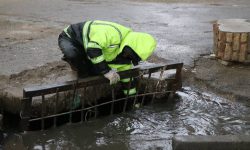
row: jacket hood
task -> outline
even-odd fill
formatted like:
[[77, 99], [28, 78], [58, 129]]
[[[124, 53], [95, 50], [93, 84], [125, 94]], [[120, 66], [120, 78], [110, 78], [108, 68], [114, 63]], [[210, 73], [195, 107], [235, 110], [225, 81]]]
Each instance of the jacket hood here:
[[145, 61], [151, 55], [155, 49], [156, 45], [156, 41], [155, 40], [150, 34], [138, 32], [130, 32], [125, 38], [122, 42], [120, 47], [120, 51], [122, 51], [125, 46], [128, 46], [133, 49], [136, 54], [141, 58], [141, 60]]

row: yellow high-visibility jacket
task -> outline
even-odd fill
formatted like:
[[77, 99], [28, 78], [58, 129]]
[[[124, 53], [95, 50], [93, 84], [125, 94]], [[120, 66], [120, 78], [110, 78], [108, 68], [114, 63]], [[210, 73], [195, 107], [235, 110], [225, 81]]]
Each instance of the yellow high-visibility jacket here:
[[[88, 58], [94, 65], [100, 73], [104, 73], [108, 72], [111, 68], [119, 71], [123, 71], [131, 69], [134, 65], [129, 61], [123, 62], [119, 62], [115, 61], [117, 57], [121, 54], [124, 47], [128, 46], [133, 49], [136, 54], [144, 61], [152, 54], [156, 46], [156, 42], [154, 38], [150, 35], [146, 33], [134, 32], [129, 28], [116, 23], [105, 21], [96, 20], [94, 21], [86, 21], [82, 26], [82, 31], [80, 36], [82, 41], [80, 41], [78, 37], [77, 39], [83, 46]], [[137, 93], [134, 85], [129, 89], [125, 89], [124, 92], [125, 94], [129, 93], [129, 95]], [[68, 32], [68, 27], [64, 29], [64, 30], [67, 35], [72, 38], [73, 35]], [[121, 81], [125, 83], [129, 82], [129, 79], [121, 79]]]

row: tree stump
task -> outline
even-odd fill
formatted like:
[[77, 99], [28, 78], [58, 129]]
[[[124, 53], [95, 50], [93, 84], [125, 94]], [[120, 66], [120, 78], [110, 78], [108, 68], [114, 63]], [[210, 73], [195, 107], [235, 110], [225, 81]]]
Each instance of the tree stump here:
[[214, 52], [217, 58], [226, 61], [233, 61], [238, 62], [249, 63], [250, 61], [250, 20], [240, 19], [227, 19], [223, 20], [219, 20], [217, 21], [213, 24], [214, 42]]

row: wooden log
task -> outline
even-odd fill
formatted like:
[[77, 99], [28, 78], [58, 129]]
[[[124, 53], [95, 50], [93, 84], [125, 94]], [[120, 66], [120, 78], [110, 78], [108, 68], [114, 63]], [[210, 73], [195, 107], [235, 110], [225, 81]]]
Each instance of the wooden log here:
[[217, 58], [226, 61], [246, 62], [250, 62], [250, 56], [249, 58], [250, 52], [250, 22], [249, 20], [241, 19], [227, 19], [223, 20], [219, 20], [217, 21], [213, 24], [214, 42], [214, 52]]

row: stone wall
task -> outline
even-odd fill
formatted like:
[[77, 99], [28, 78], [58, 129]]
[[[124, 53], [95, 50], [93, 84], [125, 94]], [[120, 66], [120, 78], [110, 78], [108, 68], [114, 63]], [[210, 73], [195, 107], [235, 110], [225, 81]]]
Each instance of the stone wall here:
[[250, 24], [247, 20], [241, 19], [229, 19], [225, 20], [220, 20], [216, 21], [213, 25], [214, 41], [214, 52], [217, 58], [222, 59], [220, 60], [248, 63], [250, 62]]

